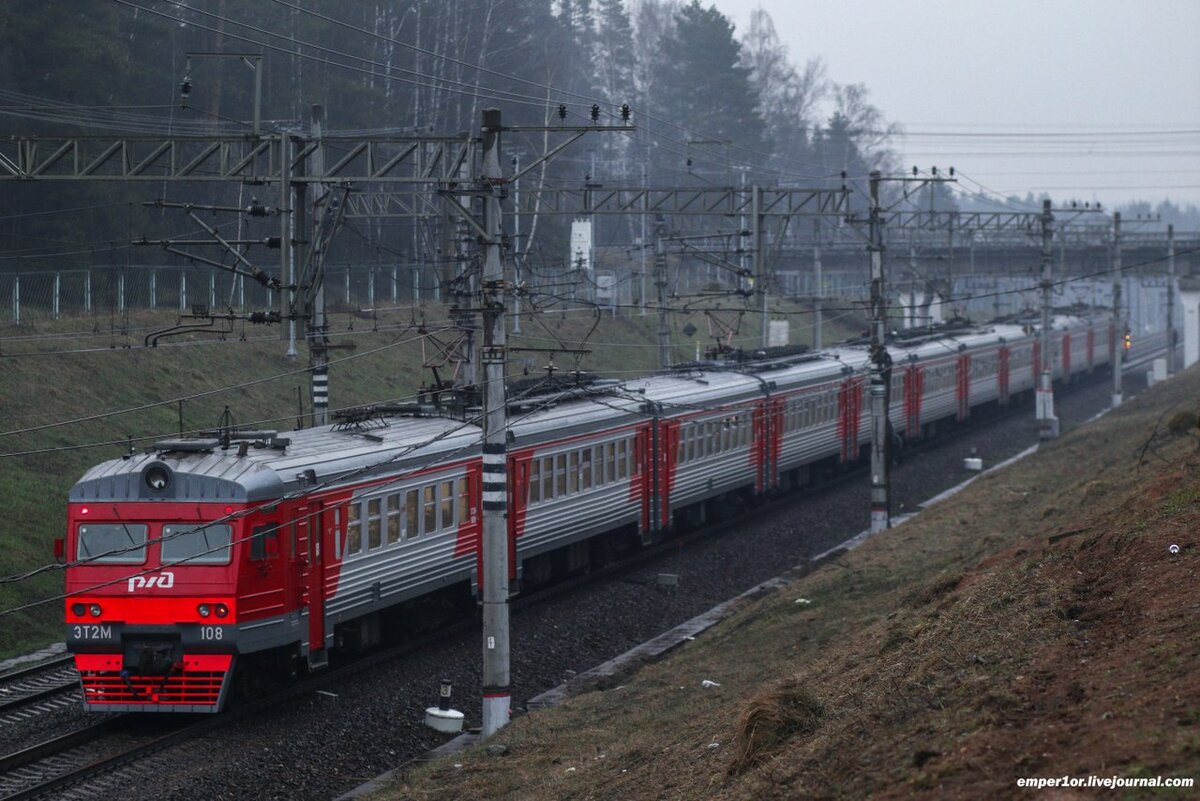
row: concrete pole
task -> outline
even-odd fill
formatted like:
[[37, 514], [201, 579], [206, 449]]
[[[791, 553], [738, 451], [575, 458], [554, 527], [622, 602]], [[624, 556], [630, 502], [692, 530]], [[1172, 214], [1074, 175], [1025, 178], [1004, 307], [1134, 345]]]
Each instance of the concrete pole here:
[[754, 273], [761, 299], [761, 347], [766, 348], [769, 343], [769, 321], [768, 304], [769, 294], [766, 259], [763, 251], [764, 239], [762, 227], [762, 188], [756, 185], [751, 189], [751, 223], [752, 251], [754, 263]]
[[665, 246], [664, 233], [665, 223], [662, 215], [657, 215], [656, 220], [656, 233], [654, 266], [657, 297], [659, 368], [665, 370], [671, 366], [670, 340], [667, 306], [667, 256]]
[[60, 300], [61, 274], [55, 271], [53, 282], [52, 315], [52, 319], [57, 320], [60, 314]]
[[1174, 318], [1176, 283], [1174, 231], [1173, 224], [1169, 224], [1167, 230], [1167, 263], [1168, 267], [1167, 288], [1166, 330], [1168, 347], [1167, 364], [1167, 374], [1170, 375], [1175, 372], [1175, 335]]
[[1122, 385], [1122, 365], [1124, 353], [1124, 335], [1125, 331], [1121, 315], [1122, 289], [1121, 240], [1120, 224], [1121, 217], [1119, 212], [1114, 212], [1113, 225], [1113, 250], [1111, 264], [1113, 325], [1115, 330], [1115, 338], [1113, 360], [1112, 408], [1120, 406], [1123, 400]]
[[814, 324], [813, 347], [815, 351], [823, 348], [823, 281], [820, 236], [820, 217], [816, 216], [813, 221], [814, 237]]
[[903, 311], [908, 320], [908, 327], [915, 328], [919, 326], [919, 321], [917, 297], [917, 261], [915, 237], [910, 231], [909, 242], [909, 308]]
[[646, 252], [647, 246], [646, 211], [648, 203], [647, 178], [647, 167], [644, 157], [641, 165], [642, 191], [642, 207], [640, 215], [641, 231], [640, 265], [639, 270], [639, 297], [640, 315], [644, 317], [647, 313], [646, 292]]
[[1052, 381], [1053, 347], [1051, 334], [1052, 322], [1052, 275], [1053, 253], [1052, 249], [1053, 219], [1050, 200], [1044, 200], [1041, 218], [1041, 259], [1042, 275], [1040, 284], [1042, 297], [1040, 343], [1041, 359], [1039, 382], [1036, 392], [1036, 418], [1039, 423], [1039, 438], [1044, 441], [1056, 438], [1059, 433], [1059, 422], [1055, 413]]
[[14, 274], [13, 295], [12, 294], [13, 305], [13, 323], [17, 326], [21, 326], [20, 295], [20, 274]]
[[485, 199], [485, 229], [487, 233], [482, 281], [484, 345], [481, 356], [484, 375], [483, 400], [483, 476], [482, 499], [483, 551], [483, 693], [481, 737], [487, 738], [508, 723], [510, 714], [509, 565], [509, 543], [507, 534], [506, 403], [505, 385], [506, 349], [504, 269], [501, 254], [501, 196], [504, 180], [500, 165], [501, 113], [498, 108], [483, 109], [483, 187], [491, 191]]
[[[515, 281], [518, 286], [521, 282], [520, 231], [521, 208], [520, 201], [520, 178], [514, 180], [514, 234], [513, 239], [514, 261], [513, 259]], [[514, 293], [514, 313], [512, 333], [518, 335], [522, 334], [521, 323], [521, 298], [520, 293]], [[515, 174], [520, 173], [520, 159], [518, 155], [513, 155], [511, 162]]]
[[85, 274], [84, 303], [85, 311], [90, 313], [92, 310], [92, 274], [89, 269]]
[[287, 321], [284, 335], [288, 343], [285, 354], [287, 358], [296, 358], [296, 328], [293, 312], [295, 308], [296, 293], [294, 289], [295, 281], [293, 253], [293, 237], [295, 209], [293, 205], [291, 181], [292, 151], [293, 144], [290, 136], [285, 132], [280, 133], [280, 274], [282, 285], [279, 294], [279, 310], [281, 318]]
[[[323, 257], [312, 272], [310, 286], [305, 288], [305, 335], [309, 352], [310, 382], [310, 398], [313, 426], [328, 425], [329, 388], [328, 367], [328, 336]], [[309, 184], [305, 183], [296, 186], [295, 199], [298, 239], [302, 243], [301, 248], [310, 248], [315, 232], [311, 230]], [[323, 176], [324, 169], [323, 149], [321, 145], [323, 122], [323, 106], [314, 103], [310, 110], [311, 136], [315, 146], [310, 161], [315, 176]], [[321, 192], [327, 188], [318, 184], [315, 192]]]
[[[870, 513], [872, 533], [878, 533], [890, 528], [890, 479], [887, 395], [891, 360], [886, 348], [886, 302], [883, 263], [883, 225], [879, 194], [879, 186], [882, 178], [880, 170], [870, 172], [870, 218], [869, 227], [871, 335], [870, 392], [872, 424]], [[849, 423], [856, 426], [858, 421], [854, 420]]]

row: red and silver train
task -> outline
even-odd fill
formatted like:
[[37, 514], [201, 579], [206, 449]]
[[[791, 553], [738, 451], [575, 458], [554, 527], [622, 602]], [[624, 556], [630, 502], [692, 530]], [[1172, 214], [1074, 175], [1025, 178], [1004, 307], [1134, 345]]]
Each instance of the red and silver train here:
[[[332, 650], [372, 644], [397, 606], [444, 591], [478, 590], [481, 567], [481, 429], [450, 417], [414, 409], [404, 414], [363, 414], [334, 425], [292, 432], [286, 439], [265, 431], [162, 441], [148, 452], [98, 464], [70, 490], [66, 550], [66, 641], [81, 676], [85, 706], [91, 710], [216, 712], [228, 698], [236, 662], [240, 677], [260, 671], [323, 665]], [[707, 511], [801, 484], [860, 457], [870, 438], [865, 346], [845, 346], [814, 354], [725, 365], [697, 365], [637, 380], [524, 399], [510, 411], [508, 524], [513, 576], [535, 584], [557, 572], [583, 568], [599, 545], [655, 541], [679, 522], [700, 520]], [[944, 421], [966, 418], [984, 405], [1002, 405], [1033, 388], [1041, 356], [1029, 326], [1000, 324], [894, 342], [891, 350], [891, 423], [898, 437], [917, 439]], [[1055, 318], [1053, 370], [1060, 379], [1109, 363], [1117, 343], [1110, 321], [1063, 314]]]

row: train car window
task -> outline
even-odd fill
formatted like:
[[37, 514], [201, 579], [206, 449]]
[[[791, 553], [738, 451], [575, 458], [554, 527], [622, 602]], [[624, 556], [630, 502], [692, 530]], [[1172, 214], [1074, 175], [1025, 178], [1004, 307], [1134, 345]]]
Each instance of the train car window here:
[[578, 483], [579, 473], [579, 453], [576, 451], [571, 451], [568, 455], [567, 484], [567, 493], [572, 494], [577, 492], [579, 487]]
[[542, 481], [541, 472], [541, 460], [534, 457], [531, 461], [529, 469], [528, 492], [527, 503], [532, 504], [540, 502], [541, 498]]
[[686, 460], [686, 453], [687, 431], [686, 427], [681, 427], [678, 431], [678, 436], [676, 460], [681, 463]]
[[388, 544], [394, 544], [400, 540], [401, 524], [401, 507], [399, 494], [393, 494], [386, 497], [387, 541]]
[[565, 495], [567, 491], [567, 457], [565, 453], [556, 454], [555, 461], [556, 493], [556, 497], [561, 497]]
[[118, 524], [85, 524], [79, 526], [77, 554], [79, 559], [85, 559], [99, 563], [124, 564], [142, 564], [146, 558], [147, 525], [137, 524]]
[[553, 457], [545, 457], [542, 461], [542, 473], [543, 489], [542, 494], [543, 500], [550, 500], [554, 498], [554, 480]]
[[223, 524], [199, 527], [194, 524], [163, 525], [162, 534], [162, 561], [167, 562], [189, 562], [195, 564], [228, 564], [230, 560], [231, 526]]
[[373, 498], [367, 501], [368, 510], [367, 529], [368, 536], [367, 543], [368, 550], [373, 550], [382, 546], [382, 524], [381, 513], [382, 499], [378, 498]]
[[720, 452], [721, 448], [720, 439], [722, 427], [720, 421], [711, 421], [707, 424], [709, 431], [709, 454], [714, 455]]
[[620, 440], [617, 444], [617, 475], [619, 480], [625, 479], [628, 474], [628, 440]]
[[609, 483], [615, 482], [616, 478], [615, 449], [615, 443], [609, 442], [604, 445], [605, 470], [606, 472], [606, 481]]
[[592, 460], [593, 454], [591, 448], [585, 448], [580, 453], [580, 488], [583, 492], [592, 488]]
[[471, 503], [468, 478], [464, 476], [463, 478], [458, 479], [457, 483], [459, 490], [459, 515], [458, 520], [460, 525], [471, 521]]
[[424, 501], [421, 502], [425, 509], [425, 526], [421, 530], [421, 534], [434, 534], [438, 529], [438, 489], [436, 484], [432, 484], [424, 489]]
[[[340, 508], [333, 508], [333, 515], [334, 552], [336, 557], [339, 558], [343, 555], [341, 535], [341, 512]], [[316, 540], [319, 544], [320, 539], [320, 531], [314, 533]], [[319, 545], [318, 546], [318, 555], [319, 553]]]
[[418, 492], [415, 488], [406, 492], [405, 497], [404, 509], [405, 515], [405, 539], [413, 539], [419, 536], [420, 531], [419, 526], [419, 510], [420, 512]]
[[455, 488], [455, 482], [451, 480], [440, 483], [439, 495], [441, 514], [441, 529], [446, 531], [454, 529], [455, 524], [454, 514], [456, 497]]
[[250, 549], [249, 560], [254, 561], [264, 561], [273, 555], [268, 545], [268, 540], [277, 540], [278, 528], [277, 524], [272, 523], [265, 525], [254, 527], [250, 541]]
[[343, 555], [348, 557], [359, 553], [362, 549], [361, 506], [359, 502], [351, 502], [347, 508], [346, 545]]

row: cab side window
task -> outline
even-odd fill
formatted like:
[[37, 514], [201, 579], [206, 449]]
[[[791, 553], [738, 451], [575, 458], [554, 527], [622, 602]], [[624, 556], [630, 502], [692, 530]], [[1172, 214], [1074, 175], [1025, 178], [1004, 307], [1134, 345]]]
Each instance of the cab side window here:
[[268, 541], [277, 542], [278, 530], [277, 524], [272, 523], [267, 525], [257, 526], [253, 529], [250, 544], [250, 553], [249, 557], [251, 561], [263, 561], [269, 558], [273, 553], [278, 553], [277, 548], [268, 548]]

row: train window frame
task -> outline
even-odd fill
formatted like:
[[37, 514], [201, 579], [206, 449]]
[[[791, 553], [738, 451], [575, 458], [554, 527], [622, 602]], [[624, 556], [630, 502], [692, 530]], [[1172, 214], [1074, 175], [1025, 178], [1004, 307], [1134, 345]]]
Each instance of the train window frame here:
[[421, 510], [420, 503], [420, 493], [418, 488], [408, 488], [404, 494], [404, 501], [402, 505], [404, 524], [404, 538], [406, 542], [420, 537]]
[[581, 492], [590, 490], [593, 486], [593, 452], [590, 446], [579, 451], [579, 488]]
[[437, 532], [438, 512], [437, 484], [431, 484], [423, 486], [421, 495], [422, 503], [422, 535], [429, 535]]
[[628, 463], [629, 441], [628, 438], [617, 441], [617, 470], [618, 480], [624, 480], [629, 476]]
[[580, 473], [579, 462], [579, 451], [573, 450], [568, 453], [567, 484], [567, 494], [576, 494], [579, 490], [579, 477]]
[[615, 443], [610, 441], [604, 444], [605, 473], [606, 479], [606, 483], [613, 483], [617, 480], [616, 475]]
[[466, 475], [456, 480], [456, 488], [458, 495], [458, 525], [462, 525], [468, 523], [472, 519], [471, 514], [471, 498], [469, 480]]
[[274, 521], [253, 527], [249, 542], [248, 555], [248, 561], [255, 562], [267, 561], [273, 557], [267, 543], [271, 539], [278, 541], [279, 524]]
[[386, 496], [384, 512], [386, 517], [386, 545], [391, 546], [401, 541], [402, 537], [402, 510], [401, 497], [399, 493], [393, 493]]
[[542, 479], [541, 472], [541, 459], [535, 457], [530, 460], [527, 484], [527, 496], [526, 501], [528, 505], [533, 505], [541, 502]]
[[382, 547], [383, 541], [382, 527], [383, 523], [383, 500], [380, 496], [366, 499], [366, 535], [364, 544], [366, 552], [374, 551]]
[[542, 494], [542, 501], [549, 501], [555, 498], [555, 490], [556, 486], [554, 466], [555, 460], [553, 456], [547, 456], [542, 458], [542, 479], [543, 483]]
[[567, 495], [567, 457], [566, 453], [559, 453], [554, 456], [555, 471], [555, 497], [559, 498]]
[[360, 500], [354, 500], [347, 505], [346, 528], [346, 534], [343, 552], [343, 558], [353, 557], [363, 551], [363, 533], [362, 528], [363, 518]]
[[[77, 559], [99, 564], [144, 564], [146, 560], [147, 540], [149, 528], [146, 524], [134, 523], [96, 523], [88, 522], [79, 524], [76, 530], [76, 541]], [[137, 544], [132, 535], [140, 534], [140, 547], [135, 550], [125, 550], [127, 545], [118, 543], [113, 547], [105, 547], [97, 552], [83, 553], [85, 529], [98, 527], [112, 528], [132, 544]]]
[[[232, 526], [225, 524], [211, 524], [206, 526], [201, 524], [167, 523], [162, 526], [160, 556], [163, 563], [181, 564], [188, 563], [196, 565], [228, 565], [232, 557]], [[202, 532], [201, 536], [209, 547], [204, 549], [212, 553], [202, 552], [192, 557], [175, 555], [168, 556], [168, 547], [177, 546], [191, 539], [188, 535]], [[224, 544], [219, 551], [208, 541], [209, 537], [219, 536], [224, 533]], [[168, 531], [173, 528], [181, 531]]]
[[456, 480], [452, 478], [438, 482], [439, 531], [452, 531], [456, 526], [457, 499]]

